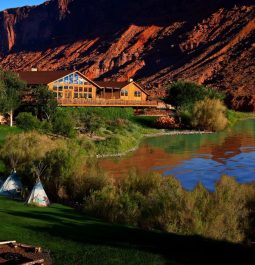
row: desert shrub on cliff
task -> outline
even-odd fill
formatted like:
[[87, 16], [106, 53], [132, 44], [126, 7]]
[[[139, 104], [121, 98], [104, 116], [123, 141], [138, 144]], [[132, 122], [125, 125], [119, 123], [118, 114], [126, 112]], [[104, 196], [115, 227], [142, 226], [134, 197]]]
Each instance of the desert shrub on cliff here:
[[222, 102], [218, 99], [212, 99], [206, 98], [205, 100], [196, 102], [193, 109], [192, 115], [192, 119], [191, 123], [193, 127], [204, 130], [215, 131], [219, 131], [225, 129], [228, 123], [228, 121], [226, 117], [226, 108]]

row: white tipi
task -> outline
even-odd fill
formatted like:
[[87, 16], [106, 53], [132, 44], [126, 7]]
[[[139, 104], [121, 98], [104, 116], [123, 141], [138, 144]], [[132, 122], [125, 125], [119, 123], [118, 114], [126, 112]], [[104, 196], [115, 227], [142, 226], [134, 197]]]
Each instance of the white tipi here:
[[13, 170], [12, 174], [7, 178], [0, 189], [0, 196], [5, 196], [15, 198], [15, 197], [19, 197], [21, 193], [22, 189], [22, 184], [15, 170]]
[[41, 207], [48, 207], [50, 204], [50, 202], [45, 191], [41, 182], [39, 178], [38, 178], [36, 183], [33, 188], [28, 199], [27, 204], [29, 204]]

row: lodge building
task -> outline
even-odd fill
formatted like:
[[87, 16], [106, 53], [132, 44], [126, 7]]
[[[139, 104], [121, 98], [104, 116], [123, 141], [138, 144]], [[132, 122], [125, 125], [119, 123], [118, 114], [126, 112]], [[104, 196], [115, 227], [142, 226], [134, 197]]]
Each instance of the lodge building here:
[[131, 80], [127, 82], [101, 81], [95, 81], [88, 78], [77, 70], [69, 71], [37, 71], [37, 69], [33, 69], [32, 71], [18, 72], [20, 79], [26, 82], [31, 87], [39, 85], [46, 85], [55, 95], [59, 104], [64, 107], [101, 106], [107, 107], [108, 106], [152, 107], [156, 107], [157, 102], [149, 100], [149, 95], [138, 83]]

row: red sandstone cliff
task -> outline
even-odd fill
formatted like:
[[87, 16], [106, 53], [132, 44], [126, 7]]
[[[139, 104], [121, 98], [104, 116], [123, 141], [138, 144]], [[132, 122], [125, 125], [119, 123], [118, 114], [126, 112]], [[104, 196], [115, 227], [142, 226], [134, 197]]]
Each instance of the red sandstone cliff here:
[[50, 0], [39, 6], [10, 9], [0, 13], [0, 65], [6, 69], [19, 70], [29, 69], [33, 66], [43, 70], [61, 69], [75, 67], [93, 78], [105, 78], [126, 79], [130, 77], [142, 80], [151, 93], [161, 95], [164, 91], [163, 87], [174, 80], [181, 79], [191, 80], [216, 87], [228, 92], [228, 101], [235, 109], [255, 110], [255, 8], [254, 1], [244, 0], [171, 0]]

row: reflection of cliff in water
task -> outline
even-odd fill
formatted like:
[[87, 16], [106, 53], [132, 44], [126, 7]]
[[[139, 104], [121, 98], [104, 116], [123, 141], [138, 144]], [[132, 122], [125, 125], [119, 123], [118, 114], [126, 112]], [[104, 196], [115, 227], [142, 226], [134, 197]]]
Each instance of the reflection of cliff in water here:
[[126, 175], [132, 168], [134, 168], [142, 172], [147, 172], [153, 168], [162, 173], [169, 168], [181, 165], [184, 161], [188, 161], [197, 158], [209, 159], [221, 164], [225, 164], [230, 159], [238, 156], [243, 153], [255, 152], [255, 120], [247, 120], [239, 123], [235, 126], [223, 132], [205, 135], [187, 135], [165, 136], [147, 139], [143, 142], [138, 150], [125, 157], [113, 159], [104, 159], [100, 161], [100, 165], [108, 172], [116, 176]]

